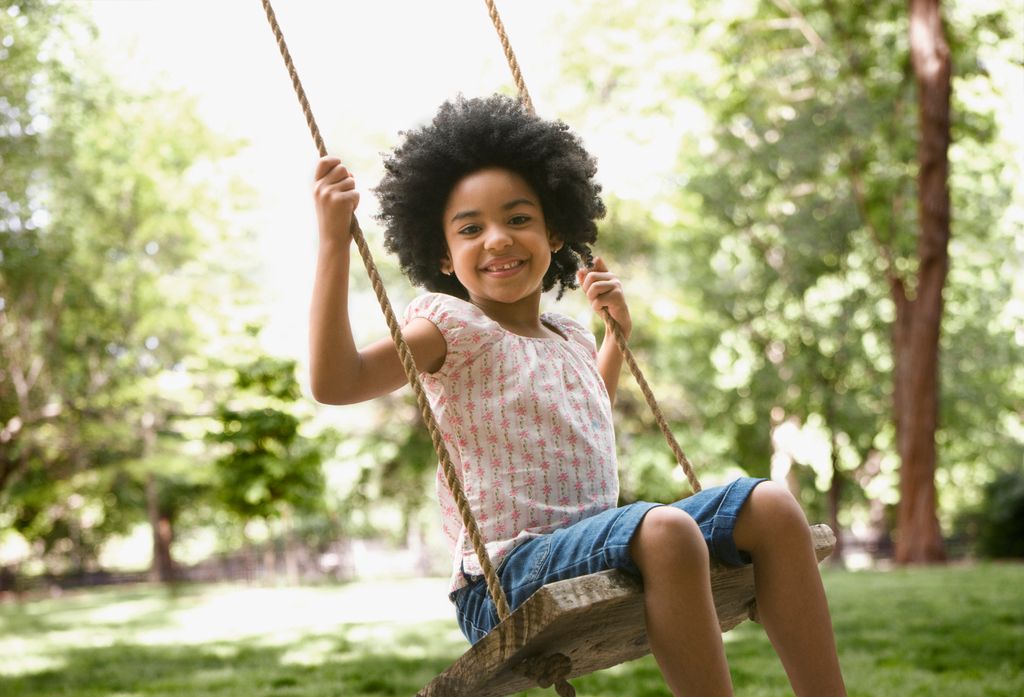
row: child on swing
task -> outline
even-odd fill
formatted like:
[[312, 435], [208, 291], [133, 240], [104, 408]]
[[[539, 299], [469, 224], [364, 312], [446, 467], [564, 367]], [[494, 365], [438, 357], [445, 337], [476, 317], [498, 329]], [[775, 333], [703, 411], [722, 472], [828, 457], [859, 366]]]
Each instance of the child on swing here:
[[[709, 557], [731, 565], [754, 564], [758, 614], [798, 697], [845, 695], [826, 601], [804, 513], [784, 486], [746, 477], [669, 505], [641, 502], [617, 507], [618, 486], [612, 411], [623, 358], [612, 337], [596, 349], [594, 335], [569, 317], [540, 311], [542, 293], [557, 287], [558, 296], [579, 284], [594, 310], [607, 310], [628, 337], [632, 322], [621, 282], [590, 249], [597, 236], [596, 220], [604, 215], [594, 160], [564, 124], [532, 116], [511, 98], [497, 97], [446, 102], [429, 125], [406, 133], [402, 144], [385, 160], [386, 173], [378, 188], [386, 244], [412, 282], [431, 291], [411, 302], [402, 330], [512, 610], [545, 584], [617, 567], [643, 578], [646, 626], [652, 651], [671, 691], [677, 695], [732, 695], [732, 686], [710, 588]], [[391, 337], [357, 349], [349, 319], [350, 222], [359, 197], [352, 174], [337, 158], [324, 157], [316, 167], [314, 196], [319, 228], [319, 248], [310, 319], [311, 382], [315, 399], [328, 404], [351, 404], [391, 393], [407, 381]], [[437, 487], [443, 522], [453, 558], [450, 593], [462, 632], [474, 644], [497, 623], [497, 614], [450, 492], [439, 474]]]

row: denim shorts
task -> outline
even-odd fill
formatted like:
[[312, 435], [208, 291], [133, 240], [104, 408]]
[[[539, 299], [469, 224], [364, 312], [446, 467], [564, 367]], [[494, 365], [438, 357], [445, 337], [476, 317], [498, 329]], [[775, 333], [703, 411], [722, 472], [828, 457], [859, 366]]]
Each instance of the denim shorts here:
[[[610, 509], [552, 533], [530, 539], [518, 546], [507, 555], [498, 570], [500, 581], [513, 611], [545, 584], [612, 569], [620, 569], [637, 576], [641, 575], [629, 553], [629, 545], [644, 516], [652, 509], [665, 504], [637, 502], [622, 507]], [[751, 492], [763, 479], [743, 477], [723, 486], [707, 489], [670, 505], [686, 512], [698, 523], [713, 559], [730, 566], [740, 566], [750, 563], [749, 554], [737, 549], [733, 537], [736, 516]], [[498, 623], [497, 611], [488, 593], [483, 577], [466, 575], [468, 585], [452, 592], [459, 626], [470, 643], [476, 643]]]

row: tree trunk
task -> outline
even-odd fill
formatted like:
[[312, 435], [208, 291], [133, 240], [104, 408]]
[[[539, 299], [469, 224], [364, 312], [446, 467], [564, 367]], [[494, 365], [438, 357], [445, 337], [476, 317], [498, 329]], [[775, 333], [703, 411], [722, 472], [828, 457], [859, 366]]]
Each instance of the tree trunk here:
[[[146, 480], [145, 489], [148, 518], [151, 526], [152, 538], [152, 560], [149, 575], [151, 581], [170, 584], [174, 579], [174, 566], [171, 554], [171, 546], [173, 542], [173, 528], [171, 519], [160, 503], [159, 484], [154, 473], [149, 471]], [[150, 413], [145, 413], [142, 420], [144, 444], [143, 457], [149, 457], [155, 450], [156, 438], [155, 417]]]
[[944, 36], [938, 0], [909, 0], [911, 57], [918, 91], [919, 122], [918, 173], [918, 270], [916, 288], [910, 292], [900, 280], [891, 285], [897, 316], [893, 329], [894, 378], [894, 403], [897, 443], [901, 459], [900, 500], [897, 516], [896, 562], [903, 564], [937, 562], [946, 558], [938, 521], [935, 476], [937, 457], [935, 435], [938, 423], [939, 384], [939, 344], [943, 306], [942, 294], [949, 266], [948, 243], [950, 236], [950, 200], [948, 188], [948, 151], [950, 142], [951, 54]]
[[836, 539], [832, 554], [829, 559], [831, 564], [843, 567], [844, 561], [843, 557], [844, 553], [843, 536], [839, 520], [839, 512], [841, 503], [843, 479], [839, 464], [839, 449], [835, 430], [830, 428], [831, 438], [831, 456], [832, 474], [828, 497], [829, 503], [829, 517], [830, 525], [835, 535]]
[[173, 542], [173, 527], [170, 518], [160, 505], [159, 496], [159, 486], [154, 474], [149, 472], [146, 482], [146, 488], [147, 510], [152, 532], [152, 540], [153, 556], [149, 576], [152, 581], [164, 583], [168, 583], [174, 580], [174, 566], [171, 554], [171, 546]]

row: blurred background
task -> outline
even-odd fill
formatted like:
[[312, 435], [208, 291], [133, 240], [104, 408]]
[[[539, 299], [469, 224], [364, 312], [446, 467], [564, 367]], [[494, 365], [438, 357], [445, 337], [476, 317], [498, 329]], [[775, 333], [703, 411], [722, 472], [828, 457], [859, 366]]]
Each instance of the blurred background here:
[[[930, 25], [902, 2], [834, 3], [824, 0], [522, 2], [501, 9], [538, 112], [568, 122], [596, 156], [609, 214], [601, 226], [598, 251], [623, 278], [636, 325], [632, 345], [682, 444], [707, 486], [744, 472], [787, 482], [813, 521], [830, 523], [841, 541], [830, 563], [857, 570], [1024, 556], [1024, 13], [1018, 0], [944, 1], [941, 26]], [[449, 563], [433, 498], [435, 457], [408, 388], [367, 405], [324, 408], [308, 396], [305, 317], [316, 251], [311, 186], [317, 154], [258, 1], [0, 0], [0, 597], [31, 599], [62, 589], [128, 582], [230, 581], [305, 584], [444, 575]], [[371, 188], [382, 174], [381, 156], [449, 97], [515, 91], [483, 2], [372, 2], [281, 2], [276, 11], [330, 152], [351, 165], [363, 194], [359, 215], [398, 310], [417, 294], [382, 249]], [[616, 410], [623, 501], [679, 498], [687, 487], [638, 391], [626, 375]], [[387, 334], [369, 286], [356, 266], [354, 319], [361, 343]], [[550, 306], [604, 331], [577, 296]]]

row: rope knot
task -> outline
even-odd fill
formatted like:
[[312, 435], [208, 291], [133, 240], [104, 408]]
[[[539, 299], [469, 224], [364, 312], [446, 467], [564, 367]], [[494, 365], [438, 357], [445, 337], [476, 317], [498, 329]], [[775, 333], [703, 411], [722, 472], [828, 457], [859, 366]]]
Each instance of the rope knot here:
[[575, 697], [575, 690], [567, 681], [571, 673], [572, 667], [572, 660], [567, 656], [560, 653], [542, 656], [534, 656], [523, 660], [518, 667], [518, 672], [536, 683], [542, 688], [547, 688], [554, 685], [557, 693], [560, 697]]

